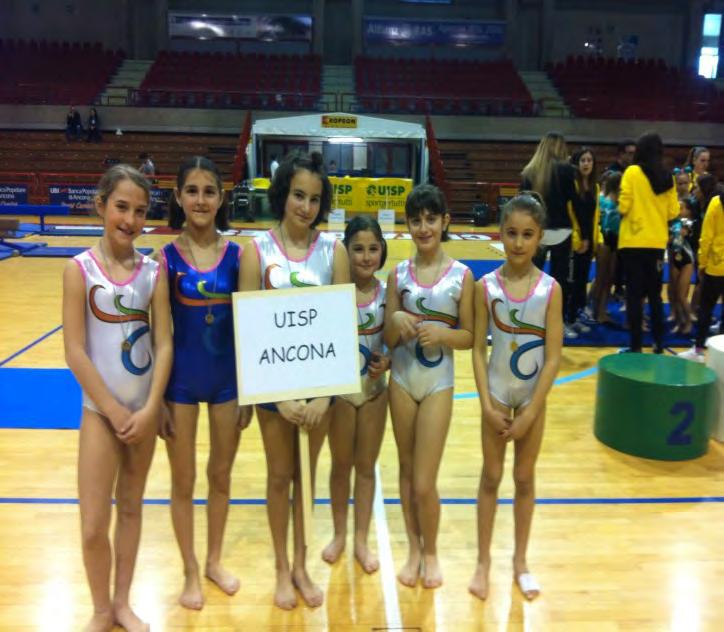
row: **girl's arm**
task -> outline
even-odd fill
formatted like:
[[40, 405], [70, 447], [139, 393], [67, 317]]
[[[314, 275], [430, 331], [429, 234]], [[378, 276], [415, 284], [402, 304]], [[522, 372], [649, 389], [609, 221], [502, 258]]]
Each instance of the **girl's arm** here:
[[261, 273], [259, 260], [256, 245], [252, 242], [250, 242], [243, 248], [240, 263], [239, 286], [239, 291], [251, 291], [261, 289], [260, 284]]
[[560, 366], [563, 336], [562, 307], [562, 293], [558, 282], [553, 284], [551, 297], [546, 311], [545, 352], [544, 362], [530, 402], [515, 418], [507, 434], [509, 439], [518, 439], [524, 436], [532, 423], [536, 420], [544, 408], [547, 396], [552, 386]]
[[[242, 431], [249, 426], [253, 415], [253, 406], [251, 405], [239, 406], [237, 421], [238, 426]], [[243, 257], [246, 250], [249, 250], [254, 248], [253, 244], [249, 243], [247, 248], [241, 247], [240, 260], [240, 272], [238, 276], [237, 289], [239, 291], [243, 291], [242, 282]]]
[[150, 391], [147, 401], [141, 409], [132, 414], [125, 428], [118, 435], [120, 439], [126, 443], [132, 444], [144, 438], [148, 431], [158, 427], [163, 398], [170, 374], [173, 355], [173, 346], [171, 330], [171, 319], [168, 280], [164, 265], [159, 265], [158, 278], [151, 300], [151, 332], [154, 354], [153, 370]]
[[414, 339], [418, 333], [417, 327], [421, 318], [403, 311], [397, 292], [397, 283], [396, 268], [393, 268], [390, 272], [388, 279], [386, 293], [386, 303], [383, 336], [384, 343], [390, 351], [394, 349], [400, 342]]
[[483, 421], [491, 426], [498, 434], [502, 434], [510, 426], [510, 421], [504, 413], [493, 406], [489, 391], [488, 380], [487, 341], [489, 325], [489, 318], [486, 293], [484, 282], [481, 278], [474, 286], [474, 337], [472, 349], [472, 358], [475, 380], [480, 402]]
[[630, 211], [633, 204], [633, 183], [634, 177], [633, 170], [630, 166], [624, 172], [622, 176], [618, 201], [618, 208], [619, 212], [622, 216], [626, 214]]
[[86, 290], [85, 283], [81, 270], [75, 260], [71, 259], [66, 264], [63, 275], [63, 329], [65, 360], [81, 387], [109, 420], [117, 434], [125, 426], [131, 414], [129, 410], [118, 401], [108, 388], [86, 351], [86, 332], [85, 328]]
[[459, 308], [458, 327], [454, 328], [441, 327], [433, 324], [424, 322], [420, 325], [418, 339], [422, 347], [441, 344], [455, 350], [465, 350], [470, 349], [473, 343], [474, 316], [473, 312], [474, 284], [471, 271], [467, 270], [464, 276]]

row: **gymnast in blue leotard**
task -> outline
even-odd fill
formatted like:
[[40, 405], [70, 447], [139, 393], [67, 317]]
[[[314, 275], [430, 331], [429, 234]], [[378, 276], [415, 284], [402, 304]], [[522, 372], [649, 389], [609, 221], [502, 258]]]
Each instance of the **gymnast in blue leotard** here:
[[239, 580], [222, 566], [220, 558], [228, 507], [231, 472], [242, 429], [248, 425], [251, 415], [251, 407], [238, 407], [237, 397], [231, 299], [231, 293], [238, 289], [241, 247], [225, 240], [219, 232], [229, 228], [221, 178], [215, 165], [206, 158], [194, 157], [181, 165], [169, 209], [169, 223], [172, 228], [183, 228], [182, 235], [162, 250], [162, 261], [168, 272], [174, 331], [174, 363], [166, 394], [171, 423], [163, 428], [172, 474], [171, 515], [183, 562], [185, 582], [178, 602], [186, 608], [199, 609], [203, 607], [199, 565], [194, 551], [193, 528], [193, 492], [195, 472], [195, 444], [200, 402], [208, 403], [210, 449], [207, 469], [209, 490], [208, 507], [208, 541], [205, 575], [231, 596], [239, 589]]
[[[482, 410], [482, 443], [484, 458], [478, 497], [478, 563], [468, 589], [482, 600], [487, 598], [490, 561], [490, 547], [499, 486], [502, 477], [507, 442], [515, 441], [514, 479], [515, 483], [515, 544], [513, 556], [513, 572], [516, 583], [527, 600], [539, 595], [540, 587], [528, 568], [526, 554], [535, 500], [534, 482], [535, 464], [541, 445], [545, 416], [545, 401], [560, 365], [563, 329], [561, 305], [561, 289], [557, 282], [534, 265], [533, 260], [542, 239], [545, 214], [543, 203], [535, 193], [521, 193], [503, 207], [500, 220], [501, 239], [507, 260], [500, 268], [484, 276], [475, 286], [475, 336], [473, 348], [473, 367]], [[491, 330], [493, 349], [488, 359], [486, 338]]]

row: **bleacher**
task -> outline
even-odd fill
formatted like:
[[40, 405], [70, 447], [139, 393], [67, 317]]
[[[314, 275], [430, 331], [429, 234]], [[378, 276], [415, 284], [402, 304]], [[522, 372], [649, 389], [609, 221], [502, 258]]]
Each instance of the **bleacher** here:
[[358, 56], [354, 63], [357, 100], [364, 111], [378, 113], [432, 114], [502, 116], [530, 116], [536, 114], [536, 108], [529, 92], [510, 60], [491, 61], [395, 59]]
[[549, 76], [573, 114], [578, 117], [591, 118], [692, 121], [724, 123], [724, 95], [718, 92], [713, 82], [700, 77], [691, 69], [678, 69], [669, 67], [661, 60], [650, 59], [631, 61], [598, 57], [569, 56], [565, 61], [546, 67]]
[[134, 95], [134, 105], [173, 107], [288, 110], [310, 110], [315, 108], [321, 94], [321, 58], [316, 55], [270, 55], [251, 53], [239, 54], [161, 51], [139, 88]]
[[0, 103], [21, 104], [92, 104], [124, 58], [122, 51], [105, 51], [100, 43], [31, 41], [0, 39], [0, 67], [2, 71], [2, 80], [0, 84]]
[[[231, 174], [238, 135], [125, 133], [122, 137], [105, 133], [102, 143], [67, 142], [62, 131], [14, 131], [0, 130], [0, 181], [20, 181], [7, 174], [29, 174], [47, 183], [54, 178], [51, 174], [77, 174], [77, 178], [70, 178], [64, 175], [54, 179], [61, 181], [95, 182], [96, 175], [102, 173], [108, 166], [103, 162], [110, 159], [138, 166], [140, 162], [138, 155], [142, 152], [150, 153], [155, 163], [157, 175], [162, 178], [174, 178], [179, 164], [185, 159], [193, 155], [203, 155], [216, 162], [225, 180], [231, 180]], [[43, 203], [48, 192], [42, 186], [38, 188], [41, 197], [32, 196], [32, 202]]]

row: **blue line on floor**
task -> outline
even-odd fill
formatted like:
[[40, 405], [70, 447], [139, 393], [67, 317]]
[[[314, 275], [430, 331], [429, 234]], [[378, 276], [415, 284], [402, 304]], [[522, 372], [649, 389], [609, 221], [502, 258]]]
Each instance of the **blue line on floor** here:
[[61, 329], [63, 325], [58, 325], [58, 326], [27, 345], [21, 349], [0, 362], [0, 367], [1, 367], [16, 357], [20, 355]]
[[[573, 498], [538, 498], [535, 502], [539, 505], [608, 505], [671, 504], [708, 503], [724, 503], [724, 496], [694, 496], [684, 497], [600, 498], [591, 497]], [[0, 505], [21, 504], [78, 505], [78, 498], [38, 498], [16, 497], [0, 497]], [[474, 498], [441, 498], [441, 504], [448, 505], [474, 505], [478, 501]], [[230, 505], [265, 505], [267, 501], [263, 498], [239, 498], [230, 500]], [[144, 499], [144, 505], [157, 505], [166, 506], [170, 504], [170, 499], [154, 498]], [[384, 505], [400, 505], [400, 498], [385, 498]], [[316, 498], [315, 505], [330, 505], [330, 498]], [[502, 498], [497, 500], [499, 505], [513, 505], [513, 499]], [[194, 505], [207, 505], [206, 499], [194, 499]]]
[[[591, 367], [582, 371], [558, 378], [554, 381], [554, 385], [560, 385], [588, 377], [595, 374], [597, 371], [597, 367]], [[453, 399], [469, 399], [478, 397], [477, 391], [473, 392], [470, 392], [455, 394]]]

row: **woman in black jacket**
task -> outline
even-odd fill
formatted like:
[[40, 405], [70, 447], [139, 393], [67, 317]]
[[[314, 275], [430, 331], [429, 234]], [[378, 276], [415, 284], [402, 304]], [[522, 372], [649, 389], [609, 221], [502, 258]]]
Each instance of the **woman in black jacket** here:
[[[565, 139], [560, 133], [549, 132], [541, 140], [532, 158], [521, 172], [522, 180], [521, 189], [535, 191], [541, 196], [545, 204], [547, 213], [545, 233], [543, 239], [544, 246], [534, 262], [541, 270], [550, 252], [550, 273], [561, 286], [564, 306], [569, 305], [572, 275], [572, 242], [571, 235], [573, 226], [569, 212], [569, 203], [573, 201], [576, 195], [575, 180], [576, 168], [567, 162], [568, 151]], [[565, 338], [574, 339], [579, 335], [573, 328], [566, 325], [564, 329]]]

